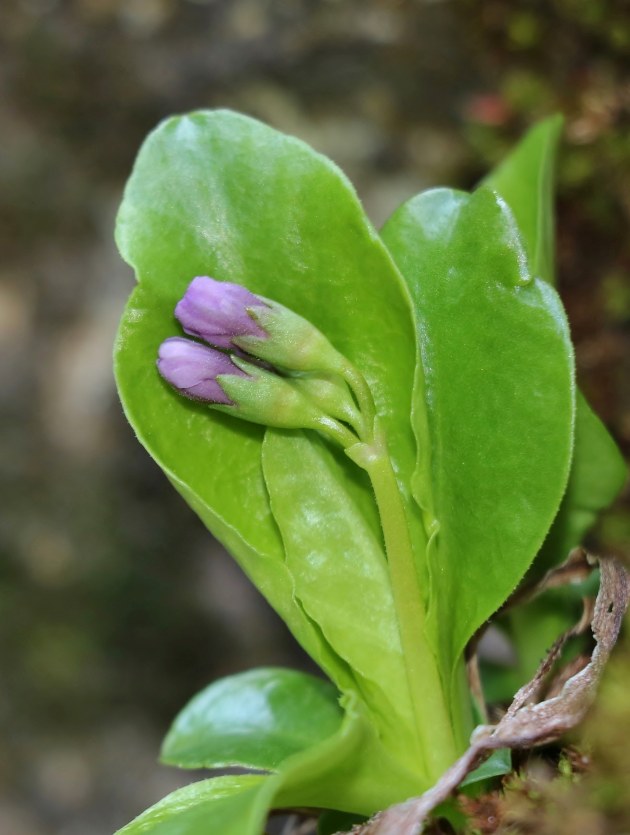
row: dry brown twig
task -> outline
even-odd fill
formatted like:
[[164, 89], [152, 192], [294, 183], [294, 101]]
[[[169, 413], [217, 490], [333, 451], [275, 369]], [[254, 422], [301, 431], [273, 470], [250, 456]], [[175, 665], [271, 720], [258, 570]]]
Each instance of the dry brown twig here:
[[[493, 751], [499, 748], [521, 749], [535, 747], [555, 740], [581, 722], [592, 702], [600, 676], [617, 638], [630, 597], [630, 576], [619, 560], [600, 558], [601, 581], [592, 616], [587, 607], [580, 623], [556, 641], [532, 680], [519, 690], [504, 717], [495, 726], [479, 726], [473, 733], [469, 749], [445, 773], [436, 785], [419, 797], [411, 799], [378, 813], [368, 822], [351, 830], [353, 835], [420, 835], [431, 811], [448, 798], [469, 773]], [[583, 631], [589, 620], [596, 644], [589, 663], [565, 681], [559, 693], [542, 701], [536, 701], [544, 681], [569, 637]], [[578, 559], [574, 552], [565, 564], [550, 575], [555, 579], [563, 575], [572, 577]], [[549, 585], [549, 574], [541, 584]]]

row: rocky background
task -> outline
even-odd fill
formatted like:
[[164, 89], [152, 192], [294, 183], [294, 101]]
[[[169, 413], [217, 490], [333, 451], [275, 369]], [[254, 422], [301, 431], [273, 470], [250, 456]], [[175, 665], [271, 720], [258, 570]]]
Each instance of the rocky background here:
[[[559, 221], [559, 285], [572, 320], [581, 385], [626, 450], [630, 450], [630, 234], [630, 6], [623, 0], [251, 0], [9, 0], [0, 4], [0, 811], [0, 832], [10, 835], [107, 835], [188, 777], [156, 764], [160, 740], [174, 714], [195, 691], [216, 677], [258, 664], [309, 665], [281, 624], [167, 483], [134, 439], [120, 412], [111, 376], [111, 348], [117, 320], [133, 280], [114, 248], [112, 235], [116, 206], [140, 142], [161, 117], [194, 108], [226, 106], [252, 114], [313, 144], [347, 170], [377, 225], [400, 201], [433, 184], [471, 186], [536, 119], [560, 109], [568, 118], [560, 172]], [[622, 499], [599, 527], [595, 547], [621, 553], [630, 536], [629, 502]]]

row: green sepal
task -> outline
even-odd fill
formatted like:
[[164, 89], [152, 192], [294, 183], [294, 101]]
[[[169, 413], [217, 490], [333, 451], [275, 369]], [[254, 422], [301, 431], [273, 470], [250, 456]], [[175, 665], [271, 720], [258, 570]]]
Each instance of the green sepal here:
[[282, 377], [271, 371], [258, 367], [247, 361], [235, 356], [232, 361], [249, 376], [219, 374], [217, 380], [234, 405], [213, 405], [213, 408], [240, 419], [275, 428], [316, 428], [323, 415], [321, 409], [297, 387], [293, 385], [291, 378]]
[[248, 312], [252, 319], [267, 333], [267, 337], [246, 336], [238, 336], [233, 339], [233, 343], [248, 353], [274, 365], [293, 371], [307, 373], [342, 374], [348, 361], [335, 349], [325, 335], [309, 321], [292, 310], [270, 299], [265, 299], [266, 305], [249, 308]]
[[319, 410], [336, 419], [347, 423], [359, 432], [362, 426], [362, 419], [347, 384], [341, 377], [334, 375], [304, 375], [291, 377], [292, 385], [315, 404]]

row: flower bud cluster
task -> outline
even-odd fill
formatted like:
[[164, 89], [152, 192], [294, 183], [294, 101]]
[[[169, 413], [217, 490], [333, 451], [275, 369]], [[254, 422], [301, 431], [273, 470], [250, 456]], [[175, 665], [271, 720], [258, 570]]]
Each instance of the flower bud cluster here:
[[175, 314], [185, 333], [194, 338], [170, 337], [160, 345], [157, 364], [160, 375], [182, 395], [254, 422], [281, 428], [316, 428], [334, 437], [346, 446], [356, 442], [362, 417], [346, 380], [356, 379], [357, 372], [320, 331], [304, 318], [276, 302], [254, 294], [242, 286], [201, 276], [194, 279], [175, 309]]

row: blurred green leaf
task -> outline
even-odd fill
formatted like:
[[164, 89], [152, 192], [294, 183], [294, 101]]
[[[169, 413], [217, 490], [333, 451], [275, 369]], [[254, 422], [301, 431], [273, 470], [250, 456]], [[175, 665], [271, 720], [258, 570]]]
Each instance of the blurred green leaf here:
[[327, 682], [301, 672], [277, 668], [259, 668], [218, 680], [194, 697], [177, 716], [163, 744], [161, 759], [167, 764], [187, 768], [214, 768], [230, 766], [242, 766], [257, 769], [274, 770], [295, 753], [311, 747], [330, 736], [340, 728], [343, 715], [338, 703], [337, 690]]
[[333, 811], [326, 811], [319, 817], [318, 824], [317, 835], [335, 835], [340, 832], [348, 832], [352, 830], [353, 826], [358, 825], [366, 821], [365, 817]]
[[512, 771], [512, 757], [510, 749], [498, 749], [491, 754], [481, 765], [469, 774], [460, 785], [460, 788], [493, 778], [507, 774]]
[[534, 575], [538, 576], [563, 561], [571, 550], [582, 543], [585, 535], [595, 523], [599, 514], [613, 502], [621, 490], [627, 478], [627, 467], [618, 447], [600, 420], [593, 412], [582, 394], [577, 392], [574, 458], [566, 492], [557, 516], [534, 565]]

